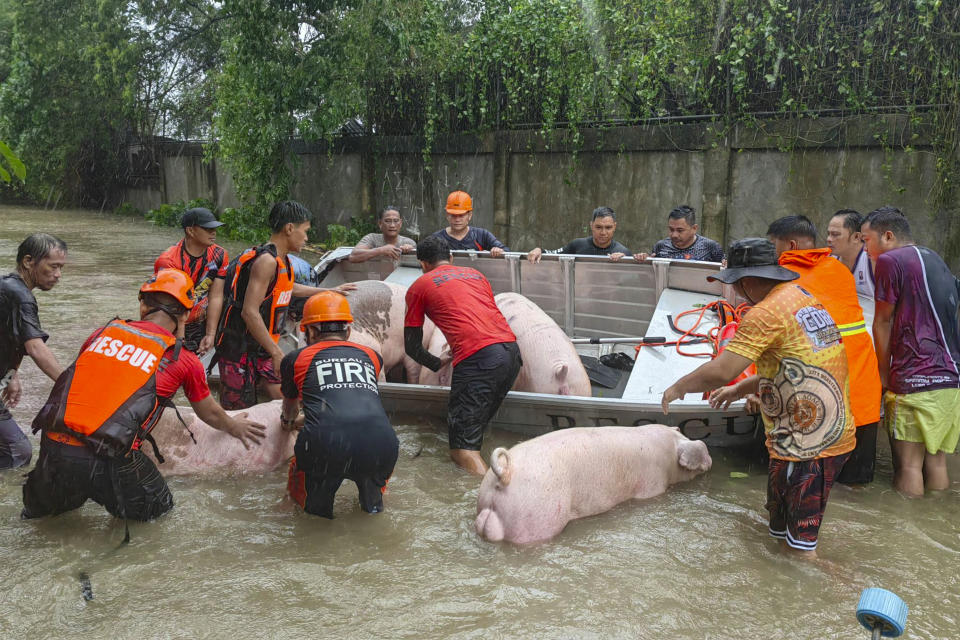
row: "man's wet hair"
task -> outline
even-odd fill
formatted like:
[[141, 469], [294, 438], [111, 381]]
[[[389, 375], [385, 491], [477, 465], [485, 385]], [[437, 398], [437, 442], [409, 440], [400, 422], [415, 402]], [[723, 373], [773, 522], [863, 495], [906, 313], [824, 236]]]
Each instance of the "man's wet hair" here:
[[888, 231], [892, 232], [900, 239], [912, 239], [912, 234], [909, 222], [900, 209], [890, 205], [885, 205], [870, 212], [863, 221], [864, 224], [869, 224], [872, 230], [882, 234]]
[[382, 221], [387, 212], [392, 211], [396, 211], [400, 216], [400, 211], [398, 207], [393, 205], [387, 205], [379, 211], [378, 216], [378, 221]]
[[275, 233], [281, 231], [287, 223], [291, 223], [297, 225], [310, 221], [312, 217], [311, 213], [305, 206], [298, 202], [290, 200], [275, 203], [271, 209], [269, 216], [269, 223], [271, 230]]
[[830, 218], [839, 217], [843, 217], [843, 227], [847, 229], [851, 233], [860, 232], [862, 224], [864, 220], [864, 216], [854, 209], [840, 209], [833, 214]]
[[671, 210], [668, 216], [668, 220], [672, 219], [675, 220], [684, 219], [690, 226], [694, 226], [696, 223], [696, 210], [688, 205], [681, 205]]
[[450, 256], [450, 249], [448, 243], [441, 237], [432, 235], [420, 241], [417, 245], [417, 250], [416, 254], [419, 261], [423, 261], [431, 265], [437, 264], [442, 261], [449, 260]]
[[784, 216], [769, 225], [766, 236], [783, 240], [787, 240], [792, 239], [796, 240], [803, 239], [808, 239], [815, 243], [817, 238], [816, 227], [810, 219], [802, 215]]
[[50, 234], [44, 233], [34, 233], [29, 236], [20, 243], [17, 254], [16, 263], [20, 267], [27, 256], [31, 256], [36, 263], [49, 256], [52, 251], [57, 250], [67, 252], [67, 244], [62, 240]]
[[617, 219], [614, 210], [608, 206], [602, 206], [593, 210], [591, 218], [591, 223], [599, 218], [610, 217], [616, 222]]

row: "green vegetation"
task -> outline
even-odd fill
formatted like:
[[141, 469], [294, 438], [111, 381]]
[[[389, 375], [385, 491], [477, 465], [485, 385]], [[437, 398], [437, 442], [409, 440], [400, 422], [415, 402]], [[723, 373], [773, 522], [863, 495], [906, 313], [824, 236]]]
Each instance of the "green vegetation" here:
[[[377, 2], [317, 0], [165, 0], [158, 2], [107, 0], [0, 0], [0, 133], [31, 169], [30, 193], [44, 199], [52, 189], [78, 194], [82, 203], [99, 206], [112, 185], [128, 180], [126, 159], [120, 156], [129, 140], [151, 141], [153, 136], [211, 139], [206, 151], [230, 168], [245, 209], [224, 212], [238, 233], [255, 230], [258, 212], [291, 192], [294, 140], [334, 140], [346, 125], [367, 135], [419, 135], [426, 155], [439, 134], [534, 127], [549, 139], [560, 130], [577, 145], [583, 128], [664, 118], [709, 117], [721, 133], [733, 126], [763, 127], [764, 119], [900, 111], [931, 124], [939, 176], [932, 207], [951, 202], [960, 171], [960, 3], [941, 0], [381, 0]], [[910, 140], [889, 140], [877, 133], [888, 148], [909, 148]]]

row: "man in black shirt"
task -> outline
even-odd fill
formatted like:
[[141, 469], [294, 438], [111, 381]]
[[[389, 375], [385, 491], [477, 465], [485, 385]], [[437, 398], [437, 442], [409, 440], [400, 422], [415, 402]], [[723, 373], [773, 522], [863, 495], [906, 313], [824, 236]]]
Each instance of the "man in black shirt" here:
[[[557, 253], [600, 256], [605, 254], [613, 261], [618, 261], [626, 255], [631, 255], [630, 249], [613, 239], [617, 225], [615, 212], [609, 207], [604, 206], [598, 208], [593, 211], [590, 224], [591, 236], [573, 240], [562, 248], [546, 253]], [[527, 258], [530, 263], [539, 263], [543, 250], [538, 247], [529, 252]]]
[[43, 372], [55, 382], [63, 369], [45, 343], [49, 336], [41, 328], [36, 300], [31, 289], [50, 290], [58, 283], [66, 258], [66, 243], [50, 234], [38, 233], [27, 237], [18, 247], [16, 271], [0, 278], [0, 391], [0, 469], [14, 468], [28, 464], [32, 454], [31, 444], [8, 410], [16, 406], [21, 396], [21, 383], [17, 371], [24, 356], [29, 355]]

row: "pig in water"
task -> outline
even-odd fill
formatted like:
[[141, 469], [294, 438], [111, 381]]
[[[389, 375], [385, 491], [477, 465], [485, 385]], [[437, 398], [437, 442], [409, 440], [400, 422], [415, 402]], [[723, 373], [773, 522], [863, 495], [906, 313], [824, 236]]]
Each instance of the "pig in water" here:
[[163, 475], [174, 475], [225, 471], [266, 472], [276, 469], [292, 457], [297, 433], [284, 431], [280, 425], [281, 400], [275, 400], [238, 411], [228, 411], [229, 416], [246, 412], [248, 418], [266, 427], [265, 437], [259, 445], [252, 445], [248, 451], [240, 440], [203, 422], [188, 408], [178, 407], [179, 412], [196, 439], [196, 445], [172, 408], [166, 408], [162, 417], [152, 432], [165, 462], [161, 464], [156, 458], [152, 446], [145, 442], [141, 448], [149, 457], [153, 458]]
[[619, 503], [632, 498], [649, 498], [664, 492], [672, 484], [688, 480], [710, 469], [712, 462], [704, 442], [688, 440], [677, 428], [663, 425], [646, 425], [639, 427], [603, 427], [562, 429], [521, 443], [508, 450], [499, 447], [492, 452], [490, 465], [479, 490], [475, 529], [486, 540], [525, 543], [548, 540], [562, 531], [569, 521], [607, 511]]
[[546, 313], [530, 300], [518, 293], [506, 292], [495, 296], [496, 303], [516, 337], [523, 361], [523, 365], [514, 385], [514, 390], [561, 395], [592, 396], [590, 380], [573, 344], [560, 327]]
[[[405, 300], [406, 288], [400, 285], [372, 280], [356, 281], [357, 289], [346, 293], [354, 319], [349, 340], [373, 349], [379, 353], [384, 360], [381, 375], [384, 380], [386, 374], [399, 365], [403, 367], [407, 382], [417, 383], [421, 366], [406, 355], [404, 343], [404, 320], [406, 309]], [[428, 344], [429, 336], [425, 325], [424, 330], [424, 344]]]
[[[516, 337], [523, 362], [520, 372], [513, 386], [512, 390], [561, 395], [592, 396], [589, 378], [572, 342], [554, 321], [534, 303], [520, 294], [508, 292], [495, 295], [496, 302]], [[452, 375], [452, 365], [447, 365], [435, 373], [424, 367], [420, 370], [419, 384], [449, 386]], [[434, 329], [427, 347], [431, 353], [438, 356], [448, 344], [441, 331]]]

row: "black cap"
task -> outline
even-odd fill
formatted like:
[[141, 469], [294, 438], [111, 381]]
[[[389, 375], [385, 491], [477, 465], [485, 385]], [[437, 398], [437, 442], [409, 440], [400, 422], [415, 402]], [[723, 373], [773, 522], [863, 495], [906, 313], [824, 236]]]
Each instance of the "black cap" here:
[[734, 242], [727, 253], [728, 258], [727, 267], [716, 274], [707, 277], [708, 282], [718, 280], [727, 284], [731, 284], [746, 276], [763, 278], [780, 281], [789, 281], [799, 278], [799, 274], [783, 267], [778, 264], [776, 249], [772, 242], [763, 238], [747, 238]]
[[183, 215], [181, 221], [182, 227], [185, 229], [191, 226], [200, 226], [207, 229], [213, 229], [223, 225], [224, 223], [217, 221], [216, 217], [208, 208], [194, 208], [186, 210]]

